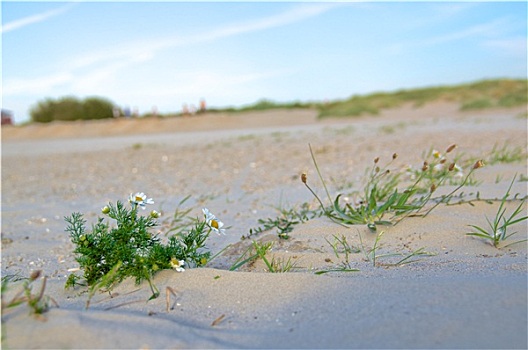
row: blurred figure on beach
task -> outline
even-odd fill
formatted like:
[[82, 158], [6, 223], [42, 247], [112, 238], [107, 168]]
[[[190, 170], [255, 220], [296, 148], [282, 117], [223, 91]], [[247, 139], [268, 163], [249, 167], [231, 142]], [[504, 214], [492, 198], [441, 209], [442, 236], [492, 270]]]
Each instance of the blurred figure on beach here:
[[131, 116], [131, 111], [130, 107], [126, 106], [123, 111], [125, 118], [130, 118]]
[[189, 114], [189, 109], [186, 103], [185, 102], [182, 106], [182, 115], [184, 116], [188, 116]]

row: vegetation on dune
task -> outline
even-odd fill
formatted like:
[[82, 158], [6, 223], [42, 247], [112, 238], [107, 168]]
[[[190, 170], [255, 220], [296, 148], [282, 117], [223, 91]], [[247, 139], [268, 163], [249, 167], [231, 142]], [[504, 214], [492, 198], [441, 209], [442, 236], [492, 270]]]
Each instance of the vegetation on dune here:
[[466, 110], [499, 107], [514, 107], [528, 103], [528, 80], [522, 79], [513, 80], [509, 79], [498, 79], [496, 80], [485, 80], [472, 83], [452, 86], [442, 86], [396, 91], [391, 93], [383, 92], [366, 95], [355, 95], [345, 100], [337, 101], [319, 106], [319, 117], [330, 117], [357, 116], [365, 114], [376, 115], [381, 110], [400, 106], [406, 103], [411, 103], [417, 107], [433, 101], [451, 101], [459, 104], [461, 110]]
[[252, 104], [238, 108], [213, 109], [208, 111], [219, 112], [240, 112], [279, 109], [312, 108], [319, 110], [319, 118], [357, 116], [366, 114], [375, 115], [384, 109], [394, 108], [406, 103], [410, 103], [417, 107], [436, 101], [451, 101], [459, 104], [461, 110], [467, 110], [500, 107], [514, 107], [528, 103], [528, 80], [520, 79], [495, 79], [493, 80], [486, 80], [465, 84], [449, 86], [441, 86], [399, 90], [394, 92], [380, 92], [364, 95], [355, 95], [347, 99], [328, 102], [288, 102], [284, 103], [276, 102], [266, 99], [262, 99]]
[[[470, 110], [501, 107], [515, 107], [528, 103], [528, 79], [493, 79], [458, 85], [430, 87], [400, 90], [393, 92], [380, 92], [364, 95], [355, 95], [347, 99], [327, 102], [277, 102], [267, 99], [262, 99], [252, 104], [239, 107], [217, 108], [208, 108], [207, 113], [232, 113], [281, 109], [314, 109], [319, 111], [318, 118], [333, 117], [344, 117], [365, 115], [377, 115], [381, 110], [397, 107], [409, 103], [417, 107], [435, 101], [447, 101], [458, 103], [461, 110]], [[47, 99], [36, 104], [31, 111], [32, 122], [50, 122], [56, 120], [67, 121], [112, 118], [115, 106], [108, 100], [96, 97], [80, 100], [74, 97], [64, 97], [56, 100]], [[161, 117], [168, 117], [181, 116], [181, 113], [155, 114]], [[155, 116], [151, 112], [142, 117]]]
[[238, 108], [234, 107], [223, 108], [219, 109], [208, 109], [208, 112], [227, 112], [234, 113], [238, 112], [257, 111], [277, 109], [301, 109], [318, 108], [319, 103], [313, 102], [302, 102], [298, 101], [290, 102], [277, 102], [267, 99], [261, 99], [256, 102]]

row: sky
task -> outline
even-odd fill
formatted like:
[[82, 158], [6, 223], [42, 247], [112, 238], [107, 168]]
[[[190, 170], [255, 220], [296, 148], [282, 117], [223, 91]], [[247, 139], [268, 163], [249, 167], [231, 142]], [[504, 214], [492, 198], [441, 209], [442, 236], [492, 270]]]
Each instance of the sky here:
[[151, 112], [154, 107], [161, 113], [180, 112], [184, 103], [197, 106], [203, 98], [209, 107], [244, 106], [264, 98], [278, 102], [331, 100], [348, 98], [353, 95], [410, 88], [463, 83], [492, 78], [527, 78], [527, 5], [526, 1], [510, 2], [172, 2], [25, 2], [1, 1], [2, 39], [2, 107], [13, 112], [16, 124], [30, 119], [30, 109], [40, 101], [68, 96], [82, 98], [97, 96], [108, 99], [121, 108], [137, 109], [140, 114]]

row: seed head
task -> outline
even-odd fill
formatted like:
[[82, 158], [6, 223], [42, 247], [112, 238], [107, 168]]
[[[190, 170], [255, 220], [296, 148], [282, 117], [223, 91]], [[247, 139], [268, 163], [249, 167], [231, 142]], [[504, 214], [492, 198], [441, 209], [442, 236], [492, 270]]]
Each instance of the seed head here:
[[484, 165], [483, 161], [481, 160], [479, 160], [474, 164], [473, 169], [477, 169], [483, 167]]
[[442, 158], [439, 163], [442, 164], [443, 164], [448, 160], [446, 158]]
[[430, 188], [430, 192], [432, 193], [436, 190], [437, 186], [434, 184], [432, 184]]
[[449, 153], [454, 150], [457, 146], [456, 144], [453, 144], [446, 149], [446, 153]]
[[34, 281], [39, 278], [42, 272], [41, 270], [35, 270], [37, 271], [33, 271], [30, 276], [30, 281]]
[[422, 169], [422, 171], [427, 171], [428, 169], [428, 162], [426, 161], [424, 161]]
[[398, 156], [397, 152], [396, 154], [395, 152], [392, 156], [392, 158], [393, 160], [397, 158]]
[[307, 175], [306, 173], [302, 173], [301, 176], [301, 180], [305, 185], [307, 182]]
[[455, 163], [451, 163], [448, 169], [449, 171], [453, 171], [454, 167], [455, 169], [456, 164]]
[[377, 157], [374, 159], [374, 163], [377, 164], [379, 161], [379, 157]]

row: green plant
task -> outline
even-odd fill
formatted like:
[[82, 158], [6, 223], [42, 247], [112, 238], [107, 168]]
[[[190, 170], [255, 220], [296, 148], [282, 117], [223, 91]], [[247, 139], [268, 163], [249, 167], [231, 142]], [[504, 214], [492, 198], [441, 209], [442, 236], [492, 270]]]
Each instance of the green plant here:
[[[462, 182], [450, 192], [435, 199], [435, 204], [426, 211], [422, 216], [426, 216], [434, 209], [439, 205], [443, 203], [448, 204], [454, 196], [456, 192], [466, 185], [467, 182], [470, 181], [472, 175], [474, 171], [484, 166], [483, 160], [477, 160], [471, 168], [467, 175], [464, 177]], [[431, 188], [431, 194], [435, 191]]]
[[[465, 160], [459, 155], [453, 155], [453, 152], [457, 147], [454, 143], [443, 153], [433, 148], [431, 148], [421, 156], [424, 160], [422, 166], [418, 168], [409, 167], [405, 174], [412, 179], [419, 179], [417, 193], [427, 193], [432, 186], [438, 187], [444, 184], [449, 185], [458, 185], [465, 181], [467, 185], [471, 184], [476, 185], [476, 181], [470, 177], [465, 180], [464, 168], [471, 167], [475, 161], [471, 159]], [[452, 159], [448, 158], [452, 156]]]
[[[516, 234], [517, 232], [508, 233], [508, 228], [517, 223], [527, 220], [528, 216], [522, 216], [524, 213], [523, 207], [526, 202], [526, 196], [522, 199], [520, 204], [516, 208], [508, 217], [506, 214], [506, 210], [505, 205], [510, 195], [510, 191], [516, 178], [515, 175], [507, 190], [506, 194], [503, 196], [498, 209], [492, 222], [486, 215], [486, 220], [488, 224], [487, 229], [476, 225], [468, 225], [476, 230], [465, 234], [468, 235], [482, 238], [490, 242], [494, 247], [498, 248], [501, 242]], [[511, 245], [527, 241], [527, 239], [516, 241], [504, 246], [505, 247], [511, 246]]]
[[298, 268], [296, 263], [292, 261], [291, 256], [286, 260], [283, 258], [276, 258], [274, 255], [270, 261], [265, 255], [271, 250], [274, 242], [261, 243], [263, 242], [252, 241], [251, 245], [235, 262], [228, 270], [233, 271], [250, 262], [260, 259], [264, 262], [269, 272], [274, 273], [290, 272], [291, 271]]
[[196, 218], [189, 215], [193, 208], [187, 208], [183, 209], [182, 206], [191, 198], [190, 194], [181, 200], [174, 211], [174, 213], [168, 222], [164, 222], [164, 226], [167, 226], [167, 230], [165, 231], [165, 235], [172, 234], [181, 234], [186, 231], [196, 223]]
[[[129, 197], [130, 209], [126, 208], [119, 200], [116, 205], [110, 203], [102, 209], [102, 213], [115, 221], [117, 226], [111, 227], [109, 222], [103, 218], [98, 218], [97, 223], [93, 225], [90, 233], [86, 229], [86, 223], [81, 213], [74, 213], [65, 219], [68, 224], [66, 229], [76, 247], [74, 251], [76, 259], [84, 273], [83, 277], [92, 290], [104, 287], [110, 289], [117, 283], [128, 277], [134, 277], [137, 284], [146, 279], [150, 286], [153, 299], [160, 293], [151, 281], [153, 275], [161, 269], [174, 269], [178, 271], [184, 271], [183, 266], [196, 267], [205, 265], [210, 260], [210, 253], [205, 247], [205, 243], [211, 231], [224, 234], [223, 223], [204, 208], [204, 220], [197, 220], [188, 232], [180, 231], [168, 238], [168, 242], [164, 244], [158, 236], [153, 234], [149, 231], [157, 225], [158, 212], [154, 210], [145, 216], [139, 215], [138, 209], [153, 203], [152, 199], [147, 199], [143, 193], [137, 193]], [[77, 284], [78, 277], [69, 277], [66, 286], [72, 286]]]
[[[372, 248], [368, 249], [364, 245], [361, 234], [358, 232], [360, 243], [360, 247], [355, 247], [349, 244], [345, 236], [338, 237], [333, 234], [334, 242], [332, 243], [326, 239], [327, 243], [331, 246], [337, 258], [340, 258], [340, 253], [345, 253], [345, 259], [341, 262], [341, 266], [335, 268], [320, 270], [314, 273], [318, 275], [330, 272], [356, 272], [360, 270], [352, 267], [349, 261], [349, 254], [362, 252], [367, 262], [371, 263], [373, 267], [384, 266], [400, 266], [418, 261], [421, 259], [412, 259], [416, 257], [436, 255], [436, 254], [425, 251], [425, 248], [420, 248], [408, 254], [396, 253], [388, 253], [380, 254], [379, 252], [381, 239], [384, 235], [384, 231], [382, 231], [377, 234]], [[390, 258], [393, 257], [401, 257], [394, 262], [379, 262], [380, 259], [386, 260], [386, 258]]]
[[379, 255], [377, 254], [377, 250], [379, 247], [379, 243], [384, 233], [384, 231], [382, 231], [376, 235], [376, 238], [372, 248], [368, 250], [364, 247], [363, 241], [360, 233], [358, 233], [359, 235], [361, 250], [364, 254], [367, 261], [372, 262], [373, 266], [376, 266], [376, 259], [382, 257], [387, 256], [391, 256], [391, 254]]
[[[454, 162], [447, 165], [447, 159], [438, 152], [434, 152], [434, 161], [430, 164], [427, 160], [423, 162], [421, 169], [413, 174], [413, 183], [400, 190], [399, 186], [402, 181], [401, 174], [392, 171], [388, 168], [399, 155], [393, 154], [392, 159], [382, 168], [379, 164], [379, 158], [375, 158], [373, 164], [366, 172], [363, 190], [357, 203], [345, 203], [343, 207], [340, 203], [341, 194], [338, 194], [333, 201], [331, 197], [325, 182], [321, 174], [313, 152], [310, 145], [310, 152], [319, 177], [322, 183], [329, 201], [331, 205], [327, 207], [307, 183], [307, 176], [304, 172], [301, 177], [302, 181], [318, 201], [324, 214], [334, 221], [343, 225], [352, 224], [366, 224], [371, 231], [376, 231], [378, 225], [395, 225], [404, 218], [410, 216], [426, 216], [437, 206], [442, 203], [448, 203], [453, 197], [456, 192], [470, 181], [472, 173], [483, 165], [482, 161], [477, 161], [466, 176], [462, 175], [462, 179], [457, 187], [447, 195], [444, 195], [434, 198], [433, 194], [439, 186], [444, 185], [448, 179], [452, 178], [455, 171], [462, 172]], [[422, 209], [430, 202], [436, 203], [424, 213]], [[457, 145], [452, 145], [446, 149], [446, 155], [454, 150]]]
[[258, 219], [259, 226], [254, 228], [250, 228], [248, 235], [242, 237], [242, 239], [246, 239], [256, 234], [273, 229], [277, 229], [278, 237], [282, 239], [288, 239], [289, 237], [288, 233], [292, 231], [295, 226], [317, 217], [319, 217], [324, 214], [318, 209], [315, 210], [310, 208], [310, 204], [305, 202], [301, 204], [299, 208], [293, 207], [288, 209], [282, 208], [276, 208], [279, 214], [276, 218]]
[[[365, 249], [360, 233], [359, 236], [361, 246], [361, 250], [364, 254], [367, 261], [372, 263], [373, 267], [380, 266], [400, 266], [411, 263], [419, 261], [421, 259], [411, 259], [414, 257], [427, 256], [431, 256], [436, 254], [428, 252], [423, 247], [416, 250], [406, 255], [399, 253], [394, 253], [378, 254], [378, 250], [380, 247], [380, 241], [384, 233], [384, 230], [376, 235], [376, 238], [373, 247], [369, 249]], [[381, 263], [377, 260], [384, 258], [393, 257], [400, 256], [402, 258], [393, 263]]]
[[311, 146], [309, 145], [311, 155], [319, 177], [322, 183], [329, 201], [332, 205], [326, 208], [320, 199], [310, 187], [307, 182], [307, 177], [305, 173], [301, 178], [302, 181], [319, 202], [324, 212], [328, 217], [337, 222], [343, 224], [366, 224], [372, 231], [376, 231], [376, 225], [387, 225], [392, 223], [382, 219], [388, 213], [393, 213], [397, 215], [408, 212], [420, 209], [419, 203], [411, 203], [411, 197], [417, 191], [412, 188], [402, 192], [398, 192], [397, 187], [399, 183], [400, 175], [392, 172], [389, 168], [390, 164], [397, 158], [397, 153], [393, 154], [392, 158], [387, 165], [382, 168], [378, 165], [379, 158], [375, 158], [373, 166], [366, 171], [366, 181], [361, 198], [358, 204], [345, 203], [344, 208], [340, 204], [341, 193], [333, 201], [331, 197], [325, 182], [321, 174]]
[[525, 161], [527, 156], [526, 152], [524, 148], [520, 146], [516, 147], [511, 147], [505, 142], [502, 147], [499, 148], [497, 144], [495, 144], [487, 159], [487, 163], [491, 165], [499, 163], [509, 163], [520, 162]]
[[339, 237], [333, 234], [334, 241], [332, 243], [325, 238], [326, 242], [331, 246], [335, 254], [338, 259], [340, 258], [340, 253], [345, 254], [345, 258], [342, 262], [340, 267], [335, 268], [316, 271], [315, 274], [319, 275], [331, 272], [357, 272], [360, 270], [351, 267], [349, 259], [349, 255], [352, 253], [359, 253], [360, 249], [349, 244], [347, 240], [346, 236], [342, 235]]
[[51, 303], [58, 307], [58, 305], [52, 297], [44, 294], [46, 286], [46, 277], [42, 277], [42, 283], [39, 291], [37, 294], [33, 294], [32, 290], [32, 286], [35, 281], [40, 278], [42, 271], [38, 270], [32, 273], [29, 278], [24, 279], [22, 289], [13, 297], [8, 301], [4, 300], [5, 293], [7, 290], [10, 279], [6, 278], [2, 278], [1, 291], [2, 300], [1, 304], [3, 310], [15, 307], [20, 305], [26, 303], [30, 309], [30, 313], [38, 316], [48, 311]]

